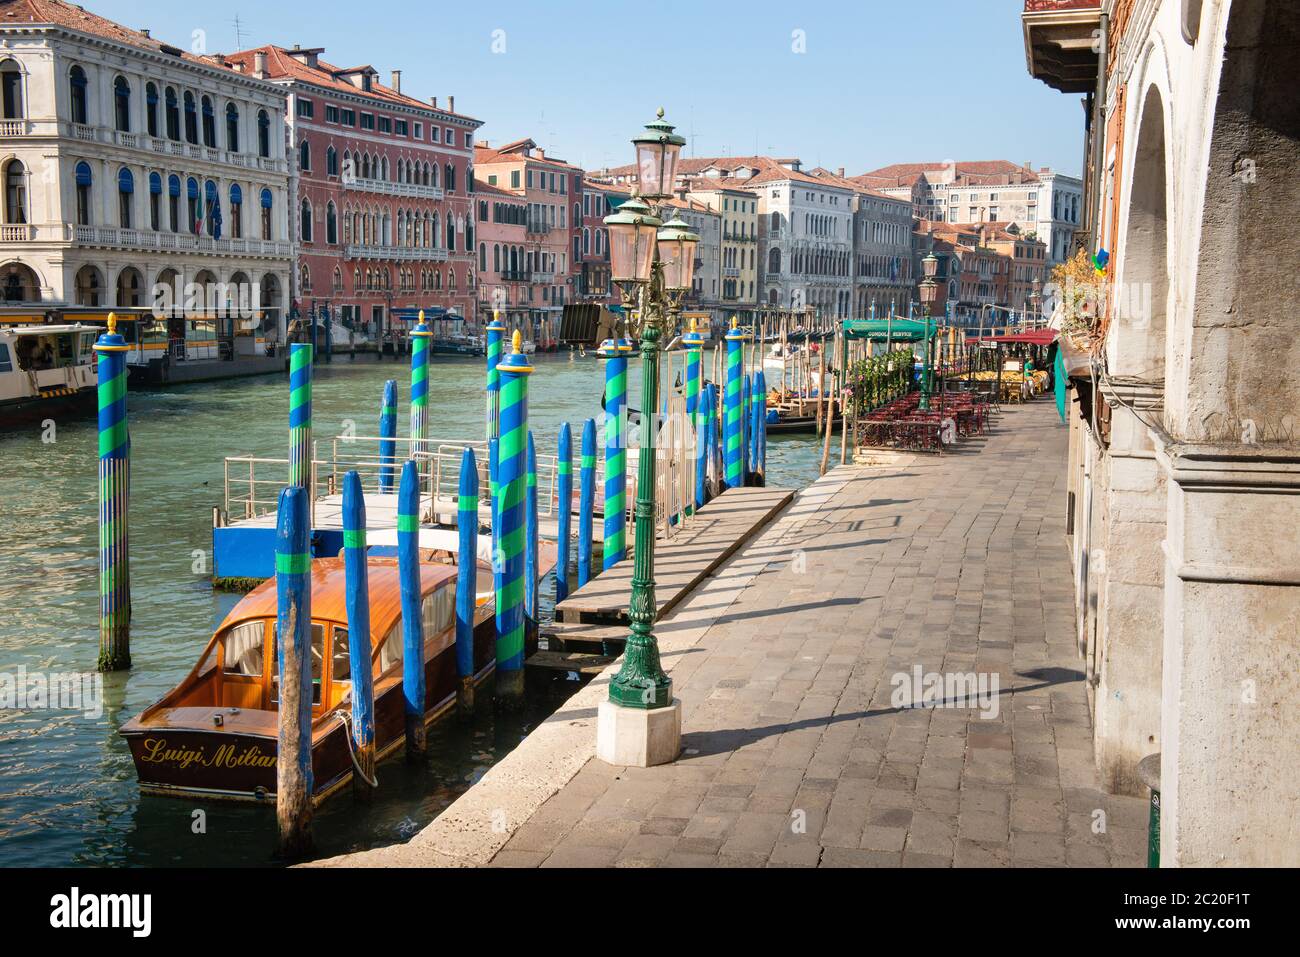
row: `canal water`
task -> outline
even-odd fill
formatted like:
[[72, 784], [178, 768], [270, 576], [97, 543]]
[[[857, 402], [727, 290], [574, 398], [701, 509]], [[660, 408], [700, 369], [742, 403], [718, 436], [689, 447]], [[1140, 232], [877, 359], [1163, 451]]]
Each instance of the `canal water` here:
[[[287, 376], [277, 375], [135, 393], [128, 398], [132, 446], [131, 554], [133, 670], [104, 676], [102, 715], [44, 709], [0, 709], [0, 861], [6, 865], [269, 865], [275, 837], [273, 809], [139, 795], [131, 757], [115, 729], [173, 687], [191, 668], [208, 637], [240, 597], [211, 590], [211, 510], [222, 498], [224, 455], [287, 456]], [[98, 640], [96, 434], [93, 414], [55, 422], [53, 434], [36, 426], [0, 436], [0, 674], [94, 672]], [[472, 722], [440, 721], [430, 732], [428, 766], [410, 767], [399, 757], [380, 766], [380, 797], [367, 807], [342, 794], [328, 802], [316, 814], [316, 845], [322, 856], [404, 841], [435, 817], [576, 690], [576, 683], [558, 680], [530, 690], [528, 709], [518, 716], [497, 716], [483, 706]], [[318, 439], [333, 436], [354, 422], [357, 435], [375, 435], [384, 379], [399, 382], [399, 435], [406, 435], [409, 371], [404, 362], [367, 356], [316, 365], [313, 424]], [[538, 356], [530, 383], [530, 421], [542, 450], [553, 450], [561, 421], [572, 422], [576, 449], [583, 418], [598, 415], [602, 372], [596, 359]], [[483, 361], [438, 358], [430, 369], [431, 434], [456, 438], [483, 434]], [[807, 436], [769, 437], [769, 484], [798, 488], [817, 477], [818, 442]], [[631, 406], [638, 407], [638, 362], [631, 363]]]

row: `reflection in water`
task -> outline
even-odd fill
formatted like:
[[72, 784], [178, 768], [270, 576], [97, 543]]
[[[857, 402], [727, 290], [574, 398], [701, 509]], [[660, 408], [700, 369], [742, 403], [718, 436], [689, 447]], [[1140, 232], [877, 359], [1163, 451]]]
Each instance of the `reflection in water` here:
[[[0, 711], [0, 854], [8, 864], [254, 865], [271, 862], [275, 815], [266, 808], [139, 795], [130, 754], [115, 729], [178, 682], [238, 597], [210, 589], [211, 507], [222, 503], [224, 455], [287, 455], [287, 383], [282, 375], [252, 379], [171, 387], [168, 392], [133, 393], [129, 399], [132, 447], [131, 554], [133, 671], [104, 676], [104, 712], [97, 720], [69, 710]], [[56, 422], [56, 442], [43, 443], [39, 425], [0, 435], [0, 497], [6, 511], [0, 545], [0, 671], [93, 672], [98, 648], [98, 615], [95, 424], [92, 416]], [[380, 765], [380, 794], [370, 807], [341, 795], [317, 810], [315, 834], [322, 855], [402, 841], [430, 821], [578, 687], [560, 679], [530, 690], [529, 710], [518, 716], [495, 716], [488, 701], [472, 722], [442, 720], [430, 732], [431, 761], [424, 767], [408, 766], [400, 757]], [[405, 435], [409, 371], [403, 362], [340, 358], [317, 366], [313, 416], [317, 439], [335, 436], [350, 419], [359, 435], [375, 435], [384, 379], [399, 380], [399, 435]], [[539, 356], [530, 383], [530, 420], [542, 450], [553, 450], [561, 420], [573, 423], [576, 438], [582, 418], [598, 415], [602, 373], [596, 361]], [[439, 359], [430, 368], [430, 403], [435, 437], [474, 437], [483, 434], [483, 361]], [[815, 477], [819, 445], [812, 436], [769, 437], [771, 483], [798, 488]], [[195, 833], [194, 810], [205, 812], [206, 833]], [[634, 397], [639, 391], [634, 361], [628, 389]]]

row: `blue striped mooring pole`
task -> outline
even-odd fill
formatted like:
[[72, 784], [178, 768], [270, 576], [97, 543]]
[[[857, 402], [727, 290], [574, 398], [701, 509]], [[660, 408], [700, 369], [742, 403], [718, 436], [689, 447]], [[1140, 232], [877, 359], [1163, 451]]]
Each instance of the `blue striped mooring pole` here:
[[418, 555], [420, 483], [416, 461], [409, 459], [403, 465], [398, 494], [397, 543], [403, 634], [403, 690], [405, 717], [405, 739], [407, 760], [418, 760], [426, 754], [426, 728], [424, 718], [426, 706], [426, 682], [420, 564]]
[[357, 768], [353, 776], [353, 793], [363, 798], [372, 795], [375, 781], [375, 728], [370, 609], [369, 604], [365, 501], [359, 472], [351, 470], [343, 476], [342, 511], [345, 572], [345, 600], [348, 625], [348, 643], [352, 705], [350, 734]]
[[578, 543], [577, 550], [577, 580], [580, 588], [591, 579], [594, 513], [596, 445], [594, 419], [589, 418], [584, 422], [581, 440]]
[[428, 474], [430, 463], [422, 455], [428, 451], [429, 420], [428, 415], [428, 350], [431, 333], [425, 322], [424, 311], [420, 310], [419, 321], [411, 333], [411, 398], [410, 431], [411, 445], [410, 456], [419, 462], [418, 470], [422, 477]]
[[562, 601], [568, 596], [569, 574], [571, 555], [571, 537], [573, 494], [572, 455], [572, 441], [570, 423], [563, 422], [560, 429], [557, 456], [557, 488], [558, 500], [556, 504], [558, 552], [555, 569], [555, 603]]
[[738, 328], [738, 320], [733, 316], [731, 328], [725, 337], [726, 347], [726, 374], [723, 415], [723, 449], [725, 468], [725, 484], [728, 489], [744, 485], [743, 459], [742, 398], [742, 349], [746, 336]]
[[397, 420], [397, 381], [392, 379], [385, 381], [379, 424], [380, 441], [379, 446], [380, 460], [379, 491], [384, 494], [389, 494], [393, 491], [395, 467]]
[[277, 799], [278, 850], [281, 857], [292, 860], [306, 856], [312, 849], [311, 821], [314, 784], [312, 764], [312, 689], [310, 557], [309, 493], [304, 487], [290, 486], [281, 491], [278, 504], [275, 555], [277, 604], [276, 647], [280, 679], [278, 710]]
[[458, 683], [457, 688], [458, 711], [463, 717], [471, 714], [474, 707], [474, 617], [477, 604], [477, 539], [479, 519], [479, 487], [476, 463], [472, 447], [463, 450], [458, 489], [458, 544], [456, 598], [456, 656]]
[[539, 622], [539, 601], [538, 597], [539, 577], [539, 522], [536, 454], [533, 434], [530, 429], [527, 434], [527, 468], [525, 530], [525, 610], [530, 638], [535, 635]]
[[525, 627], [524, 582], [525, 520], [527, 489], [528, 379], [533, 370], [522, 350], [521, 333], [515, 330], [512, 354], [504, 357], [498, 367], [500, 378], [500, 443], [498, 469], [498, 516], [501, 528], [498, 540], [501, 559], [501, 575], [496, 597], [498, 611], [496, 645], [496, 704], [505, 709], [522, 708], [524, 689], [524, 641]]
[[126, 669], [131, 665], [129, 638], [131, 611], [129, 573], [129, 541], [128, 528], [130, 449], [127, 415], [127, 382], [126, 353], [130, 347], [116, 330], [116, 315], [110, 312], [107, 331], [98, 337], [93, 347], [97, 354], [98, 446], [98, 558], [100, 601], [100, 646], [97, 668], [103, 672]]
[[[602, 343], [596, 354], [605, 361], [605, 414], [603, 568], [608, 570], [626, 558], [626, 454], [627, 356], [631, 349], [630, 343], [609, 339]], [[647, 417], [653, 415], [653, 410], [646, 410], [642, 413]]]

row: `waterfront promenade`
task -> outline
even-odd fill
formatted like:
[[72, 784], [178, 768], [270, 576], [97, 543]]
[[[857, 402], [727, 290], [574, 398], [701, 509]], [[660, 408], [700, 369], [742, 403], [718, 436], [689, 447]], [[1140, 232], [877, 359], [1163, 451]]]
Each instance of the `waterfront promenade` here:
[[[780, 518], [721, 568], [656, 629], [683, 713], [683, 754], [674, 765], [645, 769], [609, 767], [593, 757], [596, 704], [606, 695], [611, 669], [582, 690], [410, 843], [319, 862], [326, 865], [659, 866], [1141, 866], [1145, 853], [1146, 801], [1108, 796], [1098, 788], [1082, 663], [1075, 649], [1071, 574], [1063, 535], [1066, 432], [1048, 400], [1004, 410], [990, 436], [964, 441], [952, 455], [904, 457], [884, 466], [841, 466], [803, 492]], [[920, 672], [997, 674], [996, 715], [989, 701], [928, 709], [897, 708], [894, 678]]]

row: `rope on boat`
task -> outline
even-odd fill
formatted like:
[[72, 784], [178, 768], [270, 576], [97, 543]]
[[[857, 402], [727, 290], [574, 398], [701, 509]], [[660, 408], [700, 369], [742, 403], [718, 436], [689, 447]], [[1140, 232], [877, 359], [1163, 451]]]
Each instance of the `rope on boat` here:
[[378, 780], [367, 776], [358, 762], [354, 747], [350, 713], [343, 709], [335, 712], [345, 729], [345, 735], [351, 760], [356, 773], [372, 788], [378, 789]]

